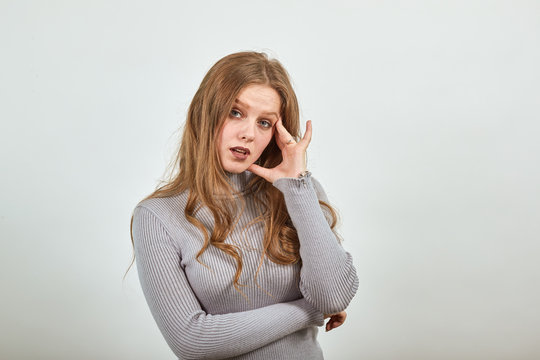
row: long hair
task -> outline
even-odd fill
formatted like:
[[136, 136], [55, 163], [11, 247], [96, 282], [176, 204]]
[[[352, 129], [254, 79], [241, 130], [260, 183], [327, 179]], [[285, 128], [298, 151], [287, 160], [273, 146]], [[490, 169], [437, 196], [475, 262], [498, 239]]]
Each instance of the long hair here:
[[[232, 205], [233, 190], [227, 181], [227, 177], [219, 159], [217, 144], [220, 131], [239, 93], [247, 86], [256, 84], [269, 86], [278, 92], [281, 102], [280, 113], [284, 127], [294, 138], [299, 139], [300, 134], [299, 111], [298, 102], [287, 72], [278, 60], [270, 59], [265, 53], [249, 52], [239, 52], [227, 56], [218, 61], [206, 74], [189, 107], [179, 150], [170, 166], [171, 172], [170, 178], [144, 199], [170, 197], [187, 191], [189, 195], [184, 211], [186, 219], [200, 230], [204, 237], [204, 242], [197, 256], [197, 260], [211, 244], [234, 258], [237, 264], [233, 285], [241, 293], [239, 280], [243, 264], [239, 249], [235, 246], [224, 242], [233, 228], [239, 215], [237, 206]], [[287, 212], [283, 195], [278, 189], [261, 177], [254, 176], [248, 187], [256, 193], [255, 199], [259, 204], [259, 215], [254, 221], [263, 221], [265, 231], [260, 266], [265, 256], [275, 263], [285, 265], [300, 262], [298, 235]], [[280, 164], [282, 159], [281, 151], [273, 138], [256, 163], [264, 167], [272, 168]], [[213, 228], [210, 232], [196, 216], [197, 211], [202, 206], [207, 207], [214, 217]], [[337, 221], [336, 213], [329, 204], [319, 201], [326, 209], [326, 213], [333, 229]], [[130, 230], [133, 245], [132, 225], [133, 220], [132, 215]], [[134, 255], [130, 267], [134, 263]]]

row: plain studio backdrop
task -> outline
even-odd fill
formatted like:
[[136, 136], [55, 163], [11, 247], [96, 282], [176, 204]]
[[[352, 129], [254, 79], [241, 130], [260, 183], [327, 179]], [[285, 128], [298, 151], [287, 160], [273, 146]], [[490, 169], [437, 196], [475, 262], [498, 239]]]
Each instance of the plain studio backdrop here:
[[309, 150], [309, 169], [322, 182], [333, 205], [340, 210], [345, 248], [352, 253], [361, 283], [344, 327], [318, 335], [327, 359], [540, 359], [540, 155], [540, 4], [534, 1], [74, 1], [0, 1], [0, 141], [1, 153], [0, 221], [1, 251], [0, 359], [174, 359], [151, 316], [140, 287], [135, 266], [122, 281], [132, 255], [129, 224], [134, 205], [154, 189], [175, 149], [188, 106], [206, 71], [222, 56], [242, 50], [266, 51], [285, 65], [292, 77], [302, 111], [302, 124], [312, 118], [314, 134]]

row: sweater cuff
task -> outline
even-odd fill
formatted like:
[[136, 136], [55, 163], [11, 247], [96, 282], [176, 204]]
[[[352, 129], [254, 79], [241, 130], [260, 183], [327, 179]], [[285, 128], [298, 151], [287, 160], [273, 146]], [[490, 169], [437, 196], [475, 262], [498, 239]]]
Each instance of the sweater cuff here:
[[307, 192], [311, 192], [315, 193], [311, 175], [309, 172], [307, 175], [301, 178], [290, 178], [286, 177], [277, 179], [273, 182], [273, 186], [277, 188], [285, 195], [302, 195]]

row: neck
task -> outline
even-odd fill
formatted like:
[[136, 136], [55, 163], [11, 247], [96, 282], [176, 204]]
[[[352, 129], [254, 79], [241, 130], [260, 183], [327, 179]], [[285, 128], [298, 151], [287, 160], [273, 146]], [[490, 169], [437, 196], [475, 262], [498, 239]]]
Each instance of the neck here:
[[235, 173], [225, 172], [225, 174], [229, 183], [233, 189], [235, 195], [242, 195], [248, 191], [247, 186], [254, 176], [254, 174], [247, 170], [241, 173]]

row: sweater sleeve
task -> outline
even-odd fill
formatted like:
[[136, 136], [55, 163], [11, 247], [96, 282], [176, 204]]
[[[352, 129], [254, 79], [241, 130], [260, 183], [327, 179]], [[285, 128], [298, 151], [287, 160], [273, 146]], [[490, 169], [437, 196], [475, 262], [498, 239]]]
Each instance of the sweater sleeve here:
[[138, 274], [142, 289], [152, 314], [162, 334], [175, 355], [183, 359], [220, 359], [240, 355], [264, 346], [289, 334], [310, 326], [320, 326], [324, 324], [323, 314], [304, 299], [272, 305], [248, 311], [218, 315], [207, 314], [202, 309], [192, 289], [180, 264], [180, 255], [165, 227], [151, 210], [139, 205], [134, 211], [132, 228]]
[[302, 266], [300, 280], [300, 289], [305, 299], [322, 312], [326, 314], [333, 314], [344, 310], [348, 305], [357, 291], [359, 283], [351, 256], [339, 243], [328, 222], [318, 201], [319, 199], [327, 202], [326, 195], [320, 184], [309, 175], [301, 179], [289, 178], [280, 178], [272, 184], [284, 194], [286, 206], [294, 226], [297, 231], [300, 243], [300, 254], [302, 261]]

